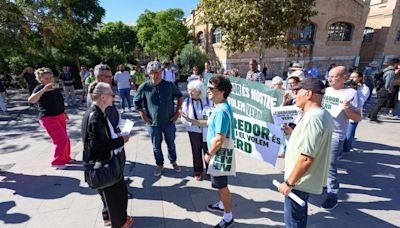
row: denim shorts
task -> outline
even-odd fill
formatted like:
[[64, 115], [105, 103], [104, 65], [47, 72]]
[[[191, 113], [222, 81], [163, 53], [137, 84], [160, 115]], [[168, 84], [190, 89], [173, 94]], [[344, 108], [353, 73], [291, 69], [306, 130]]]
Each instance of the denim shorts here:
[[214, 176], [210, 175], [211, 179], [212, 187], [217, 189], [221, 189], [227, 187], [228, 181], [228, 176]]

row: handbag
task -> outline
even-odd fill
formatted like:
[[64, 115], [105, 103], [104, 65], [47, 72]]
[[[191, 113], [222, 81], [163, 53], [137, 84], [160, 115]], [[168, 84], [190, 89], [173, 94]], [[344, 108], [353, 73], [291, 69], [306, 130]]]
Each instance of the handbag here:
[[101, 189], [109, 187], [115, 184], [122, 179], [123, 175], [121, 164], [120, 160], [118, 156], [121, 153], [115, 154], [111, 151], [111, 156], [109, 160], [102, 162], [90, 162], [84, 164], [85, 170], [85, 177], [86, 181], [91, 188], [96, 189]]
[[[124, 166], [122, 162], [124, 162], [124, 158], [120, 158], [121, 152], [115, 154], [112, 150], [110, 153], [110, 158], [107, 160], [102, 162], [98, 161], [91, 161], [85, 162], [84, 158], [84, 172], [85, 180], [89, 186], [94, 189], [101, 189], [109, 187], [115, 184], [123, 178], [123, 170]], [[94, 115], [91, 112], [88, 119], [88, 124], [90, 119]], [[87, 139], [85, 134], [85, 144]]]
[[212, 176], [235, 176], [236, 174], [236, 163], [234, 149], [234, 141], [232, 136], [234, 134], [232, 125], [231, 116], [229, 112], [225, 110], [224, 110], [227, 115], [228, 113], [230, 129], [231, 137], [226, 137], [225, 141], [221, 147], [211, 159], [208, 168], [207, 174], [209, 174]]

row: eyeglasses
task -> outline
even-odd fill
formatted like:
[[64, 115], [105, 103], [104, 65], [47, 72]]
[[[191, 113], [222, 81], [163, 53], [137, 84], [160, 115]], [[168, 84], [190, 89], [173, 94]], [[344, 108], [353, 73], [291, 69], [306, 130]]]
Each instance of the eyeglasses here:
[[213, 87], [208, 87], [208, 90], [212, 91], [218, 88]]

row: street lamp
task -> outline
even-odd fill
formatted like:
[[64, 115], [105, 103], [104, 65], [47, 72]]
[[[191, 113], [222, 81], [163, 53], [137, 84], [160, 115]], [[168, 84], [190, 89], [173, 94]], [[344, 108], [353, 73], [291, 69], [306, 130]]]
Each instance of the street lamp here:
[[126, 51], [126, 46], [124, 45], [129, 44], [131, 43], [129, 42], [123, 42], [123, 48], [124, 54], [125, 62], [127, 62]]

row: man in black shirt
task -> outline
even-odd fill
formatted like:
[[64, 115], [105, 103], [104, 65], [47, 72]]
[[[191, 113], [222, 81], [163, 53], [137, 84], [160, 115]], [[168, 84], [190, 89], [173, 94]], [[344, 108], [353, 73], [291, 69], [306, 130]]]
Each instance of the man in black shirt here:
[[[64, 72], [60, 73], [60, 79], [62, 83], [64, 91], [65, 101], [67, 102], [68, 106], [74, 105], [75, 103], [75, 97], [74, 84], [74, 80], [71, 72], [70, 71], [69, 67], [65, 66], [63, 67], [63, 71]], [[70, 101], [70, 97], [71, 95], [71, 100], [73, 101]]]

